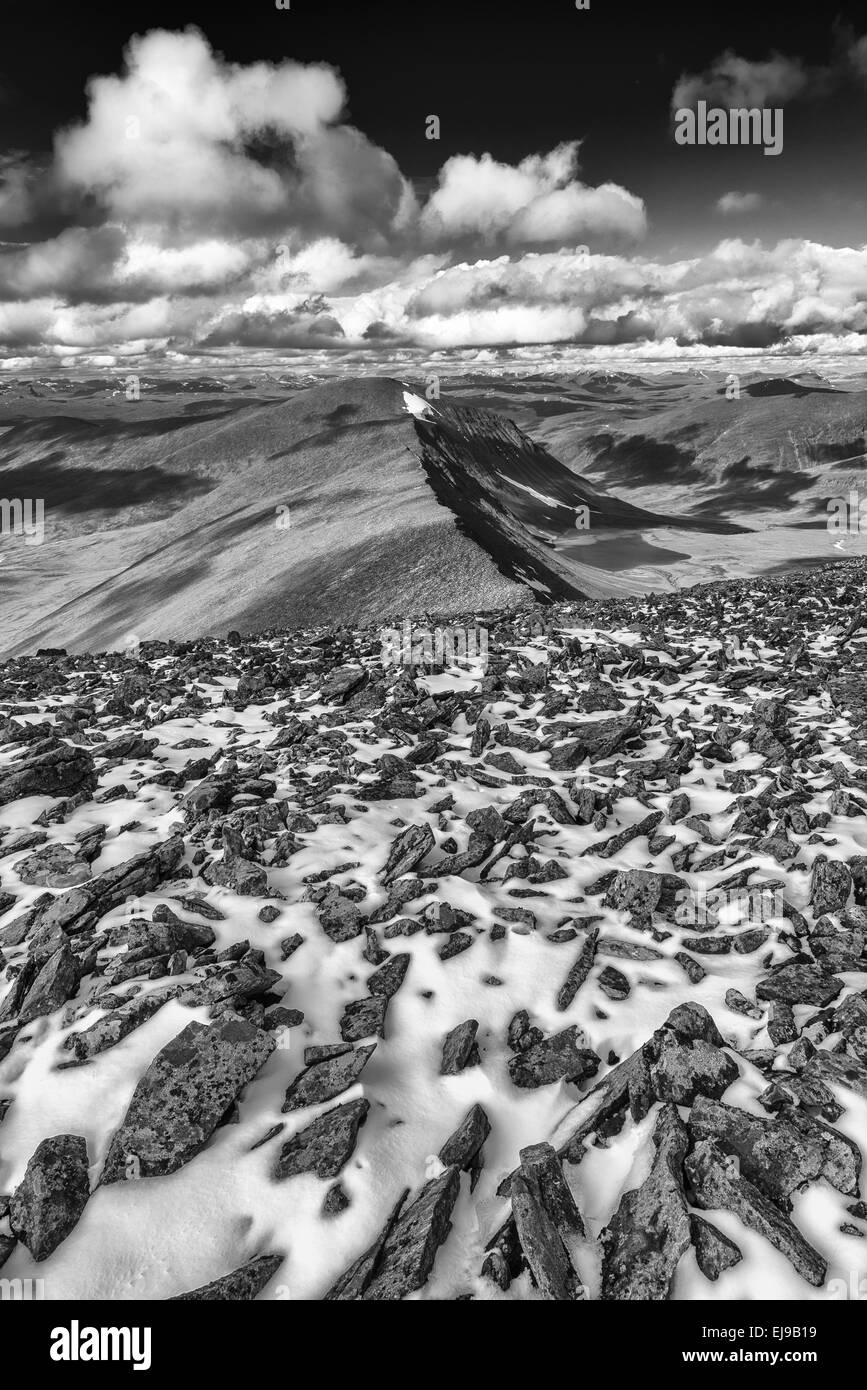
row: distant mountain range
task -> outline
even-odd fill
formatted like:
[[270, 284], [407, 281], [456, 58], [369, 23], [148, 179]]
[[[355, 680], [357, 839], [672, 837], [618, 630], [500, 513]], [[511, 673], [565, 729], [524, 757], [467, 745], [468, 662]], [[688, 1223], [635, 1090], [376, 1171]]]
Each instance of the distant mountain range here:
[[[867, 393], [835, 391], [823, 382], [740, 383], [740, 399], [727, 400], [720, 380], [592, 373], [574, 381], [467, 379], [430, 401], [418, 385], [385, 378], [354, 378], [294, 389], [281, 381], [146, 381], [139, 400], [126, 400], [121, 378], [70, 383], [24, 382], [0, 391], [0, 491], [5, 499], [44, 499], [45, 543], [6, 533], [0, 539], [3, 651], [9, 655], [48, 646], [95, 650], [133, 645], [137, 640], [318, 624], [382, 625], [399, 618], [508, 607], [526, 600], [634, 594], [783, 565], [792, 554], [832, 558], [825, 536], [807, 536], [828, 485], [790, 467], [792, 457], [831, 465], [864, 447]], [[768, 527], [787, 527], [785, 540], [768, 540]]]

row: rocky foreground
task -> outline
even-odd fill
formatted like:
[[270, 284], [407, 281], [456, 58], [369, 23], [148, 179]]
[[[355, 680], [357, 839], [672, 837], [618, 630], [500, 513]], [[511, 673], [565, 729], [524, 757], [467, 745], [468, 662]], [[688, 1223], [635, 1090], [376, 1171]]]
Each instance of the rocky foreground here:
[[858, 1189], [867, 1127], [867, 633], [867, 568], [852, 561], [779, 580], [747, 580], [634, 602], [565, 604], [455, 620], [488, 629], [487, 664], [458, 671], [384, 665], [378, 631], [309, 631], [143, 644], [135, 655], [42, 653], [0, 667], [0, 1192], [0, 1258], [4, 1278], [43, 1279], [46, 1298], [611, 1299], [829, 1297], [867, 1272], [867, 1209]]

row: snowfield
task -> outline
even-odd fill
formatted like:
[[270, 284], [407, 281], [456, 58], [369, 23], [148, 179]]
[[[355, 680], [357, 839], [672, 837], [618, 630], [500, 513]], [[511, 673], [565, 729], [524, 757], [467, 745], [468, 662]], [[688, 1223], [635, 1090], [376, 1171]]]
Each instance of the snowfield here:
[[858, 1189], [867, 1128], [867, 632], [861, 627], [867, 572], [854, 561], [780, 579], [732, 581], [647, 599], [564, 603], [449, 618], [489, 631], [486, 671], [384, 666], [378, 630], [320, 629], [143, 645], [137, 653], [19, 657], [0, 667], [0, 1193], [1, 1277], [43, 1279], [46, 1299], [556, 1299], [832, 1299], [867, 1274], [867, 1211]]

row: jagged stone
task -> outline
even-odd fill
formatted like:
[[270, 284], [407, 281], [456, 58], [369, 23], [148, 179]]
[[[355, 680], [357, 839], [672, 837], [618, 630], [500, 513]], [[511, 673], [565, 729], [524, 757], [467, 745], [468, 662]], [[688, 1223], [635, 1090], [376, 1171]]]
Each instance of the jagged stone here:
[[433, 833], [429, 825], [411, 825], [402, 832], [393, 843], [383, 873], [382, 883], [387, 886], [402, 875], [415, 869], [434, 847], [435, 842]]
[[230, 1273], [192, 1291], [175, 1296], [168, 1301], [254, 1301], [283, 1264], [285, 1256], [278, 1254], [264, 1254], [253, 1259]]
[[60, 927], [70, 936], [95, 926], [106, 913], [122, 905], [131, 898], [140, 897], [154, 890], [175, 871], [183, 856], [184, 844], [181, 836], [174, 836], [162, 844], [106, 871], [98, 877], [56, 896], [46, 895], [40, 899], [35, 911], [28, 914], [26, 930], [30, 932], [43, 928]]
[[354, 902], [340, 893], [339, 889], [331, 889], [318, 907], [319, 923], [332, 941], [338, 943], [353, 939], [361, 934], [365, 923], [365, 919]]
[[325, 1301], [350, 1301], [361, 1297], [371, 1280], [381, 1261], [383, 1247], [397, 1222], [401, 1211], [409, 1195], [409, 1189], [405, 1189], [391, 1210], [383, 1228], [372, 1245], [349, 1268], [324, 1295]]
[[0, 773], [0, 806], [23, 797], [42, 796], [62, 797], [95, 790], [97, 783], [93, 757], [88, 749], [69, 745], [50, 737], [31, 745], [23, 756], [6, 765]]
[[339, 1026], [342, 1039], [347, 1042], [352, 1043], [361, 1041], [365, 1038], [375, 1036], [384, 1036], [385, 1020], [390, 997], [383, 994], [351, 1001], [345, 1005]]
[[476, 1041], [479, 1021], [469, 1018], [448, 1032], [443, 1041], [440, 1075], [457, 1075], [468, 1067], [479, 1065], [481, 1061]]
[[12, 1195], [9, 1206], [9, 1216], [12, 1233], [25, 1245], [35, 1260], [41, 1262], [50, 1256], [70, 1233], [80, 1219], [90, 1195], [89, 1164], [86, 1142], [81, 1136], [62, 1134], [41, 1141], [28, 1163], [23, 1180]]
[[457, 1167], [463, 1171], [473, 1170], [472, 1190], [475, 1186], [480, 1166], [477, 1162], [483, 1145], [490, 1132], [490, 1122], [486, 1113], [481, 1105], [475, 1103], [468, 1112], [461, 1124], [440, 1149], [438, 1157], [445, 1167]]
[[682, 1176], [682, 1167], [688, 1146], [688, 1136], [674, 1105], [666, 1105], [660, 1113], [653, 1136], [656, 1152], [650, 1174], [640, 1187], [624, 1194], [617, 1211], [602, 1236], [603, 1252], [601, 1297], [605, 1300], [639, 1300], [660, 1301], [668, 1298], [679, 1261], [690, 1245], [690, 1223]]
[[580, 1280], [560, 1235], [548, 1213], [534, 1184], [528, 1181], [523, 1172], [519, 1171], [513, 1179], [511, 1188], [512, 1210], [518, 1239], [536, 1288], [543, 1300], [570, 1301], [575, 1299]]
[[383, 995], [389, 999], [395, 995], [402, 985], [412, 958], [409, 953], [399, 953], [386, 959], [384, 963], [368, 977], [366, 984], [370, 995]]
[[176, 989], [167, 992], [144, 994], [134, 997], [108, 1013], [87, 1029], [80, 1032], [72, 1033], [65, 1039], [64, 1048], [73, 1053], [74, 1061], [65, 1063], [68, 1066], [83, 1062], [114, 1046], [131, 1032], [149, 1019], [170, 998], [176, 994]]
[[750, 1228], [765, 1238], [790, 1261], [797, 1272], [814, 1287], [821, 1287], [827, 1278], [827, 1264], [820, 1254], [810, 1245], [786, 1215], [753, 1184], [739, 1173], [737, 1160], [731, 1155], [723, 1153], [712, 1139], [703, 1139], [687, 1158], [684, 1166], [693, 1204], [704, 1210], [729, 1210]]
[[331, 1100], [345, 1091], [357, 1080], [376, 1048], [376, 1043], [355, 1049], [350, 1048], [334, 1056], [314, 1063], [296, 1076], [287, 1089], [282, 1110], [285, 1113]]
[[835, 860], [829, 860], [824, 854], [818, 854], [813, 862], [810, 887], [810, 903], [817, 918], [827, 913], [833, 913], [845, 908], [853, 887], [852, 875], [847, 865]]
[[694, 1143], [711, 1138], [722, 1151], [738, 1156], [741, 1173], [786, 1212], [791, 1211], [791, 1194], [823, 1178], [847, 1195], [858, 1196], [861, 1156], [858, 1147], [838, 1131], [797, 1109], [781, 1112], [776, 1119], [767, 1119], [704, 1096], [698, 1096], [687, 1124]]
[[441, 1176], [430, 1181], [412, 1204], [395, 1223], [383, 1242], [374, 1272], [360, 1296], [366, 1301], [396, 1301], [423, 1287], [432, 1271], [437, 1251], [451, 1229], [450, 1217], [460, 1190], [459, 1169], [450, 1166]]
[[305, 1173], [313, 1173], [321, 1179], [336, 1178], [354, 1152], [360, 1127], [365, 1123], [371, 1104], [365, 1099], [361, 1098], [333, 1108], [313, 1121], [284, 1144], [273, 1171], [273, 1177], [279, 1181]]
[[584, 1033], [576, 1025], [571, 1026], [548, 1038], [510, 1059], [508, 1067], [512, 1083], [523, 1088], [533, 1088], [552, 1083], [561, 1079], [578, 1083], [596, 1074], [600, 1064], [599, 1056], [585, 1045]]
[[208, 1026], [193, 1021], [158, 1053], [136, 1087], [125, 1116], [110, 1143], [100, 1181], [104, 1185], [126, 1178], [129, 1159], [135, 1160], [137, 1174], [143, 1178], [175, 1172], [202, 1149], [244, 1086], [256, 1075], [274, 1048], [274, 1039], [260, 1029], [232, 1014]]
[[629, 982], [625, 975], [611, 966], [607, 966], [601, 971], [598, 982], [600, 987], [607, 996], [613, 1000], [620, 1001], [628, 997], [630, 990]]
[[807, 1004], [821, 1008], [831, 1003], [843, 990], [843, 982], [818, 966], [792, 963], [784, 966], [758, 983], [755, 991], [758, 999], [777, 1001], [792, 1004]]
[[710, 1281], [716, 1281], [723, 1272], [739, 1263], [743, 1258], [740, 1248], [707, 1220], [694, 1214], [690, 1216], [690, 1231], [699, 1269]]

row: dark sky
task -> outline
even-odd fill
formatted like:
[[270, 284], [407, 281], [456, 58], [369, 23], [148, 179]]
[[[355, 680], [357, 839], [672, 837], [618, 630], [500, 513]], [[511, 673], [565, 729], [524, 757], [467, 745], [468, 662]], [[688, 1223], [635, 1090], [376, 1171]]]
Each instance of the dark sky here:
[[[730, 0], [717, 4], [594, 1], [583, 11], [571, 0], [420, 0], [293, 0], [286, 11], [270, 0], [70, 4], [53, 0], [5, 0], [0, 58], [0, 356], [175, 353], [241, 345], [306, 353], [409, 348], [481, 351], [566, 343], [602, 349], [652, 342], [685, 351], [796, 342], [798, 350], [853, 350], [867, 332], [867, 10], [847, 0], [832, 11], [802, 0]], [[708, 97], [711, 105], [783, 108], [783, 146], [776, 157], [757, 145], [681, 145], [674, 140], [673, 106], [693, 109]], [[430, 115], [440, 118], [441, 139], [425, 138]], [[88, 102], [88, 79], [109, 78]], [[137, 102], [136, 134], [124, 129]]]
[[[667, 112], [673, 85], [683, 71], [698, 72], [726, 48], [759, 61], [775, 50], [818, 64], [828, 63], [839, 30], [862, 31], [864, 6], [847, 2], [831, 10], [800, 0], [728, 0], [722, 4], [649, 3], [633, 6], [621, 0], [592, 0], [589, 11], [576, 11], [572, 0], [536, 0], [516, 6], [491, 0], [429, 0], [410, 5], [387, 0], [291, 0], [291, 10], [280, 10], [267, 1], [71, 5], [54, 0], [4, 0], [0, 75], [6, 98], [0, 109], [0, 148], [48, 149], [54, 128], [85, 113], [84, 88], [89, 74], [119, 71], [122, 49], [132, 33], [196, 23], [231, 61], [286, 58], [334, 63], [350, 89], [350, 120], [393, 155], [408, 176], [424, 181], [454, 152], [490, 153], [509, 162], [568, 138], [582, 138], [582, 167], [589, 182], [613, 179], [646, 198], [653, 211], [650, 246], [677, 254], [714, 237], [708, 211], [718, 193], [733, 186], [759, 187], [767, 203], [761, 229], [765, 236], [787, 236], [794, 194], [801, 204], [797, 233], [838, 243], [854, 239], [867, 218], [867, 201], [862, 194], [867, 103], [865, 88], [842, 92], [818, 111], [805, 102], [786, 110], [785, 156], [771, 160], [759, 150], [716, 150], [712, 162], [674, 145]], [[443, 136], [439, 143], [424, 140], [424, 115], [439, 114]]]
[[[773, 160], [756, 149], [698, 151], [679, 148], [672, 141], [668, 107], [672, 89], [681, 72], [699, 72], [726, 48], [759, 61], [775, 50], [820, 65], [828, 62], [841, 29], [861, 33], [863, 5], [843, 4], [829, 11], [816, 4], [726, 0], [726, 4], [624, 4], [622, 0], [592, 0], [589, 11], [577, 11], [571, 0], [537, 0], [517, 6], [479, 0], [436, 0], [410, 5], [387, 0], [294, 0], [285, 12], [264, 0], [245, 3], [83, 4], [5, 0], [0, 73], [6, 99], [0, 109], [0, 148], [48, 149], [54, 128], [85, 113], [84, 87], [89, 74], [118, 72], [124, 45], [132, 33], [197, 23], [228, 59], [247, 63], [266, 57], [328, 62], [340, 68], [350, 91], [349, 119], [393, 155], [408, 176], [425, 182], [451, 153], [487, 151], [508, 162], [575, 137], [583, 139], [582, 167], [589, 182], [612, 179], [646, 198], [653, 214], [651, 232], [673, 252], [714, 235], [705, 222], [714, 198], [730, 187], [758, 187], [767, 200], [762, 234], [786, 236], [794, 194], [801, 205], [797, 233], [838, 242], [856, 234], [867, 212], [862, 192], [867, 91], [852, 88], [821, 104], [793, 103], [786, 111], [785, 154]], [[431, 112], [442, 118], [441, 142], [424, 140], [424, 117]]]

